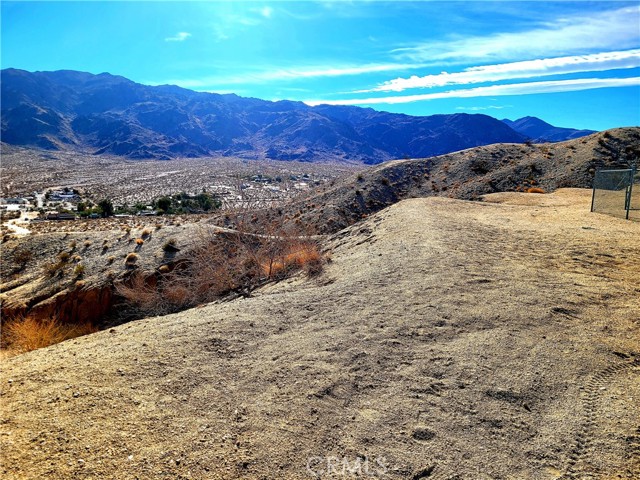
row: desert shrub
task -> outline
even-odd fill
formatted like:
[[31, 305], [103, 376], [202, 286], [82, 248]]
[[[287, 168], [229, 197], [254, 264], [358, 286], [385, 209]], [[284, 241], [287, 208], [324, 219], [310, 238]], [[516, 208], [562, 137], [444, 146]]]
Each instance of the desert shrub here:
[[33, 258], [33, 254], [31, 250], [24, 248], [19, 248], [14, 251], [13, 257], [14, 263], [23, 267]]
[[145, 238], [150, 236], [152, 231], [146, 228], [142, 231], [141, 236], [143, 238]]
[[49, 277], [60, 276], [63, 274], [64, 264], [59, 262], [46, 262], [43, 266], [43, 271], [45, 275]]
[[132, 252], [128, 254], [125, 259], [125, 264], [128, 265], [132, 265], [136, 263], [138, 259], [138, 255], [135, 253]]
[[174, 284], [169, 285], [163, 289], [163, 294], [167, 302], [171, 305], [172, 309], [178, 309], [190, 306], [193, 302], [193, 295], [191, 291], [188, 287], [180, 282], [174, 282]]
[[109, 256], [107, 259], [107, 263], [110, 264], [114, 262], [115, 260], [115, 256]]
[[50, 262], [46, 262], [43, 267], [44, 272], [46, 276], [50, 277], [54, 277], [56, 276], [60, 277], [64, 274], [64, 270], [68, 263], [70, 259], [70, 254], [65, 251], [59, 253], [57, 257], [57, 261]]
[[135, 240], [135, 243], [140, 246], [144, 244], [144, 239], [140, 238], [139, 238]]
[[75, 274], [78, 278], [79, 277], [83, 275], [85, 270], [85, 266], [84, 265], [79, 263], [79, 264], [76, 265], [74, 269], [74, 276]]
[[116, 292], [126, 300], [130, 305], [139, 310], [145, 312], [152, 313], [156, 312], [161, 313], [165, 313], [162, 309], [163, 300], [159, 295], [157, 289], [148, 285], [143, 274], [136, 272], [127, 283], [121, 283], [116, 285]]
[[535, 193], [542, 194], [546, 193], [544, 189], [537, 187], [531, 187], [526, 190], [527, 193]]
[[166, 241], [162, 248], [163, 248], [164, 251], [173, 251], [177, 250], [176, 245], [176, 240], [172, 238]]
[[9, 320], [3, 323], [2, 338], [2, 345], [9, 351], [17, 354], [45, 347], [69, 339], [96, 332], [98, 329], [89, 323], [77, 324], [63, 324], [55, 318], [50, 318], [38, 319], [30, 317]]
[[476, 158], [471, 161], [470, 166], [471, 171], [478, 174], [484, 174], [488, 173], [491, 169], [491, 163], [486, 159], [480, 158]]
[[[245, 219], [238, 218], [234, 219], [235, 233], [202, 230], [194, 237], [186, 255], [172, 268], [166, 265], [161, 266], [155, 274], [144, 274], [138, 271], [126, 281], [116, 284], [116, 290], [129, 306], [146, 315], [156, 315], [168, 313], [211, 301], [229, 295], [249, 296], [254, 289], [268, 282], [281, 279], [298, 271], [305, 271], [309, 276], [320, 274], [326, 260], [316, 241], [298, 227], [284, 226], [279, 219], [264, 220], [251, 216]], [[174, 244], [167, 241], [167, 247]]]
[[277, 252], [271, 255], [267, 254], [261, 264], [261, 268], [264, 275], [269, 278], [279, 278], [284, 276], [293, 270], [304, 269], [315, 274], [320, 273], [322, 263], [322, 256], [316, 243], [300, 241], [301, 242], [293, 242], [277, 247]]
[[92, 242], [90, 240], [86, 240], [84, 243], [84, 247], [87, 248], [92, 245]]

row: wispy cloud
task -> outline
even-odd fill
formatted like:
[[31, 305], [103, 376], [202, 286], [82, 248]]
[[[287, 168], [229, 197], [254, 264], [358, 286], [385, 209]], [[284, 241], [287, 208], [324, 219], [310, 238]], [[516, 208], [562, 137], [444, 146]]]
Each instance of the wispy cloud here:
[[394, 49], [391, 53], [398, 58], [418, 62], [438, 62], [461, 63], [472, 61], [486, 61], [543, 58], [571, 53], [582, 53], [620, 49], [637, 48], [640, 44], [640, 36], [638, 28], [638, 18], [640, 14], [640, 6], [631, 6], [594, 14], [557, 18], [534, 29], [519, 32], [499, 33], [486, 36], [476, 36], [437, 42], [432, 42]]
[[280, 69], [262, 72], [252, 76], [257, 80], [274, 80], [304, 78], [321, 77], [328, 77], [347, 76], [403, 70], [420, 67], [415, 64], [382, 63], [382, 64], [349, 65], [336, 67], [326, 66], [319, 66], [306, 68]]
[[166, 43], [167, 42], [180, 42], [184, 41], [190, 37], [192, 36], [192, 34], [188, 32], [179, 32], [175, 35], [170, 37], [165, 38]]
[[487, 106], [482, 106], [460, 107], [462, 106], [456, 107], [456, 110], [469, 111], [478, 111], [495, 110], [499, 110], [512, 107], [511, 105], [491, 105]]
[[578, 79], [520, 83], [516, 84], [497, 85], [456, 90], [435, 93], [354, 99], [326, 100], [306, 100], [305, 104], [312, 105], [326, 104], [335, 105], [362, 105], [385, 104], [397, 104], [448, 98], [465, 98], [539, 94], [565, 92], [604, 88], [619, 87], [640, 86], [640, 76], [630, 78], [600, 78]]
[[[244, 31], [248, 28], [257, 27], [272, 19], [276, 13], [275, 9], [269, 6], [265, 6], [257, 8], [251, 8], [245, 9], [239, 1], [237, 5], [232, 2], [223, 2], [219, 3], [211, 2], [215, 11], [215, 23], [212, 27], [214, 36], [217, 42], [227, 40]], [[238, 9], [234, 8], [239, 5]]]
[[358, 91], [353, 93], [383, 92], [394, 91], [399, 92], [409, 89], [438, 87], [500, 81], [512, 79], [523, 79], [555, 75], [601, 71], [640, 67], [640, 49], [633, 50], [599, 53], [587, 55], [550, 58], [472, 67], [467, 68], [460, 72], [449, 73], [445, 72], [436, 75], [418, 76], [414, 75], [408, 78], [398, 78], [384, 82], [371, 89]]
[[273, 8], [269, 7], [270, 6], [267, 6], [260, 8], [258, 11], [261, 16], [265, 18], [271, 18], [271, 15], [272, 17], [274, 11]]
[[383, 64], [376, 64], [331, 66], [324, 65], [302, 68], [291, 68], [269, 69], [261, 71], [248, 71], [229, 76], [204, 76], [199, 78], [185, 79], [174, 79], [153, 83], [172, 84], [187, 88], [196, 88], [211, 87], [217, 85], [235, 85], [302, 79], [326, 77], [352, 76], [380, 72], [408, 70], [417, 66], [412, 64]]

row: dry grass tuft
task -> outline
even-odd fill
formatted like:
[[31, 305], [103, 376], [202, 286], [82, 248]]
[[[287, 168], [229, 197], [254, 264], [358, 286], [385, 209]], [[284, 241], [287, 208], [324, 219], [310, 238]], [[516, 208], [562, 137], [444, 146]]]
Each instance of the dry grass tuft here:
[[140, 238], [139, 238], [135, 240], [135, 243], [140, 246], [144, 244], [144, 239]]
[[79, 277], [83, 275], [85, 271], [85, 267], [83, 264], [79, 263], [75, 266], [74, 271], [74, 276], [75, 274], [78, 278]]
[[546, 193], [544, 189], [537, 187], [531, 187], [526, 190], [526, 193], [533, 193], [542, 194]]
[[172, 238], [168, 240], [167, 240], [163, 246], [163, 250], [169, 252], [176, 251], [180, 250], [176, 247], [176, 240]]
[[135, 253], [132, 252], [128, 254], [125, 259], [125, 264], [128, 266], [134, 265], [137, 261], [138, 259], [138, 255]]
[[313, 275], [319, 274], [322, 270], [323, 262], [323, 257], [319, 250], [318, 245], [312, 242], [295, 243], [285, 246], [281, 254], [261, 261], [262, 273], [270, 278], [279, 278], [294, 270], [304, 269], [308, 274]]
[[189, 306], [193, 300], [192, 292], [187, 286], [183, 285], [178, 282], [174, 282], [174, 284], [166, 286], [168, 287], [163, 290], [163, 292], [168, 302], [176, 308], [178, 309]]
[[2, 344], [9, 354], [18, 354], [49, 346], [63, 341], [96, 332], [99, 330], [90, 323], [78, 324], [63, 324], [54, 318], [37, 319], [30, 317], [7, 320], [3, 325], [2, 334]]
[[144, 277], [141, 273], [137, 273], [131, 277], [128, 284], [120, 284], [116, 285], [116, 291], [121, 296], [129, 303], [144, 312], [157, 312], [161, 305], [158, 303], [161, 299], [156, 288], [149, 285]]

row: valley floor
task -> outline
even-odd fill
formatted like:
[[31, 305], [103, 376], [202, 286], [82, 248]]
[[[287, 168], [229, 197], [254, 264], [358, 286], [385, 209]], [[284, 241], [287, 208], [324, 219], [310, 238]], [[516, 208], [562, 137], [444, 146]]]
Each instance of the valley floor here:
[[484, 203], [435, 198], [405, 200], [331, 237], [332, 262], [318, 279], [295, 278], [260, 290], [252, 298], [205, 306], [169, 316], [146, 319], [6, 360], [2, 365], [0, 442], [3, 478], [111, 479], [353, 478], [428, 479], [473, 479], [640, 478], [640, 224], [589, 213], [590, 191], [566, 189], [547, 195], [505, 193], [489, 195]]

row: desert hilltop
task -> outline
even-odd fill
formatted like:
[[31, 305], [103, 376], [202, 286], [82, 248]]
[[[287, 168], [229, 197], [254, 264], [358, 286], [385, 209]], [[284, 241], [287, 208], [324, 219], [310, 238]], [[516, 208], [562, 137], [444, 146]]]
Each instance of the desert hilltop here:
[[551, 194], [495, 193], [478, 202], [433, 197], [403, 200], [331, 236], [327, 243], [333, 259], [318, 277], [297, 276], [259, 289], [249, 298], [212, 304], [166, 316], [140, 320], [5, 360], [1, 373], [3, 477], [10, 478], [182, 478], [205, 479], [248, 478], [348, 478], [368, 475], [383, 478], [517, 478], [521, 479], [640, 478], [640, 327], [640, 224], [589, 212], [590, 190], [561, 189]]

